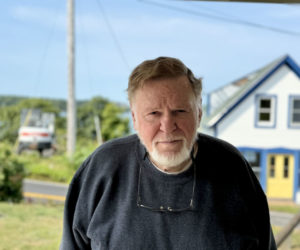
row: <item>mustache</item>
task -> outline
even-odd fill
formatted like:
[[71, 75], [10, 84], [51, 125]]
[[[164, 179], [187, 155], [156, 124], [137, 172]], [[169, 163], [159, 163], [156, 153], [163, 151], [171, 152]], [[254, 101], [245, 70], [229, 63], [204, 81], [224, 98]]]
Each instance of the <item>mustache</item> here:
[[162, 142], [169, 142], [181, 140], [185, 141], [187, 139], [182, 136], [166, 136], [168, 137], [158, 138], [154, 138], [153, 143]]

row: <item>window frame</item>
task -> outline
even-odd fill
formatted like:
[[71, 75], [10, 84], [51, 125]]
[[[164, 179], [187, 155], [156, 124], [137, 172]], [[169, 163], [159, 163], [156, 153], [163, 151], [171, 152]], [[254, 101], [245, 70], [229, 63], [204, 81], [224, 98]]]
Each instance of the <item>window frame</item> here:
[[[274, 95], [259, 94], [255, 96], [255, 127], [258, 128], [274, 128], [276, 127], [277, 109], [277, 97], [278, 96]], [[262, 112], [261, 113], [262, 108], [260, 107], [261, 101], [262, 99], [266, 99], [270, 100], [271, 105], [270, 110], [270, 121], [261, 121], [259, 118], [259, 117]]]
[[[293, 103], [295, 99], [299, 100], [300, 102], [300, 95], [290, 95], [289, 98], [289, 102], [288, 119], [288, 127], [290, 128], [294, 128], [299, 129], [300, 127], [300, 122], [296, 123], [293, 122], [292, 119], [294, 113], [294, 109], [293, 105], [294, 105]], [[298, 111], [300, 115], [300, 108]]]
[[[262, 168], [261, 163], [262, 157], [262, 153], [260, 149], [246, 148], [239, 148], [240, 151], [251, 167], [255, 175], [259, 181], [263, 181], [261, 180], [262, 176]], [[253, 160], [254, 158], [254, 162]]]

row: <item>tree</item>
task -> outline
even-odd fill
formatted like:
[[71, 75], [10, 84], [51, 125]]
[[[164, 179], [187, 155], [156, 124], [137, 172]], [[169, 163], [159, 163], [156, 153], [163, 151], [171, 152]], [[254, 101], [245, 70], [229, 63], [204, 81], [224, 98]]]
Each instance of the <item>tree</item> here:
[[90, 100], [90, 101], [79, 103], [77, 111], [77, 133], [78, 139], [82, 138], [89, 139], [95, 139], [96, 131], [95, 132], [94, 116], [96, 116], [100, 117], [102, 111], [105, 106], [109, 101], [104, 98], [100, 97], [95, 97]]
[[25, 171], [23, 163], [19, 162], [17, 158], [12, 154], [11, 150], [2, 144], [0, 144], [0, 201], [5, 201], [20, 202], [22, 199], [22, 186], [23, 180], [25, 176]]
[[13, 143], [16, 141], [18, 134], [18, 130], [20, 126], [20, 115], [22, 109], [39, 109], [43, 112], [49, 112], [53, 113], [57, 116], [59, 115], [60, 111], [59, 107], [55, 105], [52, 101], [41, 99], [31, 98], [29, 99], [24, 99], [20, 101], [14, 105], [8, 106], [4, 106], [0, 107], [0, 140], [5, 140]]
[[20, 111], [19, 107], [15, 106], [11, 106], [7, 107], [0, 107], [0, 141], [7, 141], [11, 143], [15, 142], [18, 135], [18, 129], [20, 125]]
[[102, 120], [101, 127], [102, 137], [104, 141], [114, 138], [120, 137], [125, 135], [129, 133], [130, 132], [129, 125], [129, 118], [123, 116], [128, 112], [128, 108], [120, 107], [113, 103], [108, 103], [104, 108], [102, 113], [101, 120]]
[[129, 120], [123, 117], [124, 113], [128, 111], [128, 108], [122, 106], [111, 102], [104, 98], [100, 97], [95, 97], [89, 101], [79, 105], [77, 112], [78, 124], [77, 134], [79, 138], [90, 139], [96, 139], [96, 129], [94, 119], [95, 115], [100, 119], [101, 127], [101, 131], [102, 137], [104, 141], [114, 138], [118, 137], [123, 136], [129, 133]]
[[[88, 101], [81, 101], [77, 102], [78, 106], [77, 113], [77, 133], [78, 139], [90, 139], [95, 140], [96, 136], [95, 120], [94, 117], [97, 116], [101, 122], [102, 137], [104, 141], [129, 134], [129, 119], [125, 117], [129, 110], [126, 106], [114, 103], [102, 97], [97, 96]], [[61, 100], [29, 98], [20, 99], [11, 105], [0, 105], [0, 140], [3, 141], [5, 140], [11, 143], [15, 142], [17, 138], [20, 125], [20, 115], [22, 109], [39, 109], [43, 112], [50, 112], [54, 113], [56, 117], [55, 122], [55, 128], [57, 137], [57, 141], [63, 148], [66, 130], [65, 103]]]
[[57, 116], [59, 115], [60, 111], [59, 107], [54, 104], [54, 102], [50, 101], [50, 100], [30, 98], [31, 99], [25, 99], [19, 102], [18, 105], [20, 110], [25, 109], [39, 109], [43, 112], [46, 112], [53, 113]]

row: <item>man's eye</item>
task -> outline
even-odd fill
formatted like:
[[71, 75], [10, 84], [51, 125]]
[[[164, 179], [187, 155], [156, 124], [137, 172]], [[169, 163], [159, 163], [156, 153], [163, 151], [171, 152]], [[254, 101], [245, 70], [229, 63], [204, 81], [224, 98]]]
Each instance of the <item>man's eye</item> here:
[[183, 110], [176, 110], [177, 113], [185, 113], [187, 111]]
[[147, 115], [157, 115], [159, 113], [157, 111], [152, 111], [154, 112], [151, 112]]

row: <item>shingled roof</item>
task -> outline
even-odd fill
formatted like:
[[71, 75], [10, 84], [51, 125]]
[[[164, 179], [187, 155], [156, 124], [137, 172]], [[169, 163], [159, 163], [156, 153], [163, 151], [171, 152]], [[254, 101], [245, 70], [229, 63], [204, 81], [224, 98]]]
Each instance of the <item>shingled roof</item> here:
[[295, 62], [289, 55], [286, 55], [277, 59], [265, 66], [251, 73], [228, 84], [214, 91], [209, 94], [208, 109], [208, 115], [207, 119], [206, 126], [211, 128], [217, 125], [221, 121], [233, 110], [246, 98], [256, 89], [262, 84], [275, 72], [283, 65], [287, 65], [290, 69], [294, 71], [296, 75], [300, 78], [300, 68]]

